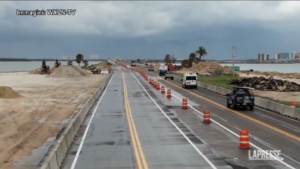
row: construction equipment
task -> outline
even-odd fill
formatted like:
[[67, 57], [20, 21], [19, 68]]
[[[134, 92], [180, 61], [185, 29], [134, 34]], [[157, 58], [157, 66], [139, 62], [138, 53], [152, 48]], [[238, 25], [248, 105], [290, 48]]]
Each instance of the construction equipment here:
[[177, 70], [176, 66], [171, 63], [171, 56], [167, 54], [165, 58], [166, 64], [168, 67], [168, 71], [176, 71]]
[[50, 74], [50, 67], [46, 65], [46, 62], [43, 58], [41, 69], [41, 74]]
[[55, 68], [59, 67], [61, 64], [62, 63], [57, 61], [59, 60], [56, 59], [54, 65]]

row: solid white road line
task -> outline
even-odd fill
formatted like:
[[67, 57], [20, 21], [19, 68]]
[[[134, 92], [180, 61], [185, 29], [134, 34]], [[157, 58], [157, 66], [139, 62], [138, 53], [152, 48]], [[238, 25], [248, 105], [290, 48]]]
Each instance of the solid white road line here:
[[113, 74], [104, 91], [102, 94], [102, 95], [97, 103], [97, 104], [95, 108], [89, 121], [83, 136], [78, 149], [77, 151], [74, 159], [70, 169], [75, 169], [76, 164], [78, 160], [80, 153], [80, 152], [82, 148], [86, 137], [92, 121], [96, 112], [97, 109], [102, 100], [102, 99], [106, 92], [108, 87], [110, 84], [114, 76], [114, 74]]
[[199, 155], [203, 157], [206, 162], [213, 168], [211, 169], [217, 169], [217, 167], [213, 164], [212, 163], [193, 143], [180, 129], [167, 115], [155, 101], [146, 90], [136, 77], [133, 73], [131, 73], [132, 75], [136, 80], [139, 84], [149, 97], [154, 103], [158, 108], [164, 115], [173, 125], [182, 135], [190, 144], [198, 153]]

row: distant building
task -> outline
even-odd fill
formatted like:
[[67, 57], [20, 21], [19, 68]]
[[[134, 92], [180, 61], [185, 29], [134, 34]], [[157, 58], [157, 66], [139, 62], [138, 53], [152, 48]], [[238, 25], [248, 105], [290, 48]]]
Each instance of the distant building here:
[[258, 55], [258, 61], [260, 62], [267, 61], [271, 58], [269, 58], [269, 54], [261, 53], [259, 54]]
[[99, 59], [99, 56], [97, 55], [92, 55], [91, 54], [90, 59]]
[[278, 60], [294, 60], [295, 58], [295, 52], [282, 52], [278, 53]]
[[73, 56], [62, 56], [61, 59], [66, 60], [72, 60], [76, 58]]
[[279, 53], [276, 53], [274, 59], [277, 60], [279, 59]]
[[298, 53], [295, 53], [294, 58], [296, 60], [300, 60], [300, 52], [296, 52]]

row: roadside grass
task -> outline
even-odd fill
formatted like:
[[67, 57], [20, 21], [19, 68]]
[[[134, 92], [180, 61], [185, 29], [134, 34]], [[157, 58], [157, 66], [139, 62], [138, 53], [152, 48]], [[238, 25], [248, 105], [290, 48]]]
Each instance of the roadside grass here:
[[[198, 81], [209, 84], [225, 88], [230, 89], [231, 89], [235, 86], [231, 85], [226, 84], [233, 79], [234, 79], [233, 75], [231, 74], [227, 75], [198, 75]], [[182, 76], [183, 76], [183, 73], [176, 73], [177, 75]], [[237, 74], [235, 77], [236, 78], [238, 78]]]

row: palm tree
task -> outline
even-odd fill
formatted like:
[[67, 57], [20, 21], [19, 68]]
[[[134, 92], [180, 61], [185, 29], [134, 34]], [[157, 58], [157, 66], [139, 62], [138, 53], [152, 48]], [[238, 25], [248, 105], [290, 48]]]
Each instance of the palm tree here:
[[84, 56], [81, 54], [77, 54], [76, 59], [76, 61], [80, 67], [80, 64], [83, 60]]
[[189, 67], [189, 60], [185, 59], [184, 60], [183, 59], [181, 63], [182, 67]]
[[84, 65], [85, 69], [88, 65], [88, 61], [87, 60], [83, 60]]
[[177, 60], [177, 58], [173, 56], [171, 58], [171, 63], [175, 63]]
[[188, 61], [189, 61], [189, 66], [191, 67], [195, 61], [196, 59], [196, 54], [194, 53], [190, 53]]
[[202, 57], [207, 55], [209, 53], [207, 53], [205, 48], [202, 46], [201, 45], [195, 53], [197, 55], [199, 55], [199, 61], [201, 61]]

